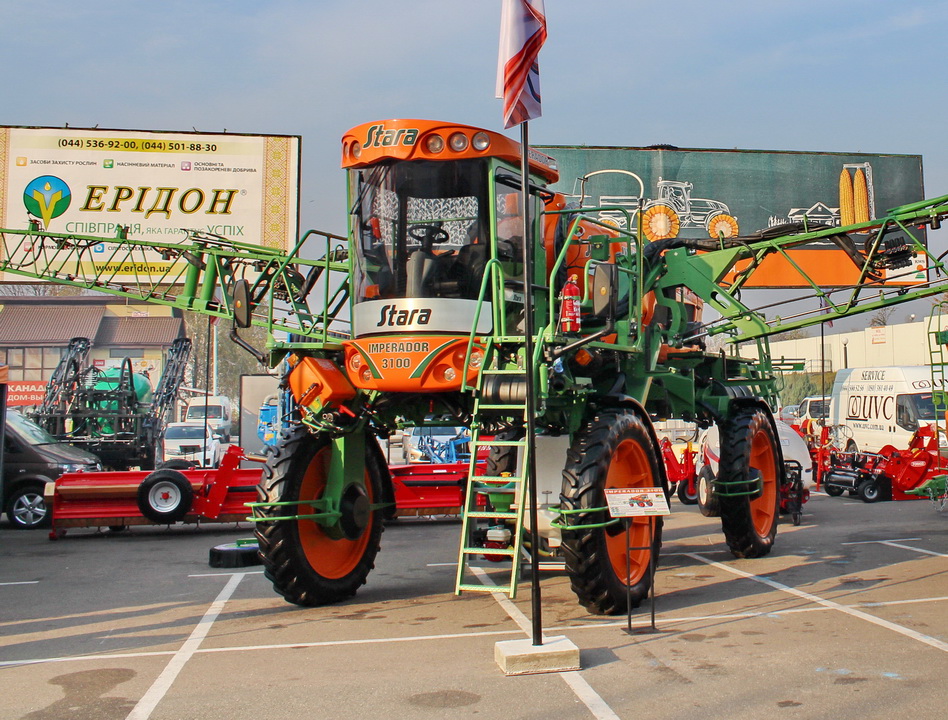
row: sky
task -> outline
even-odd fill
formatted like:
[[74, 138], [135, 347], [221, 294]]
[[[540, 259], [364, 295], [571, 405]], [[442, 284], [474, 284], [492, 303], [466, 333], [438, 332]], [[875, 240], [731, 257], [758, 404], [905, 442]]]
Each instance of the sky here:
[[[368, 121], [399, 117], [449, 120], [502, 131], [501, 101], [494, 97], [500, 12], [500, 0], [323, 0], [112, 2], [0, 1], [0, 124], [256, 133], [302, 136], [301, 228], [345, 232], [344, 174], [339, 168], [339, 141], [346, 129]], [[544, 114], [530, 124], [531, 142], [540, 145], [644, 145], [667, 143], [681, 147], [922, 154], [927, 196], [948, 194], [948, 144], [941, 132], [948, 112], [942, 31], [948, 20], [947, 2], [848, 0], [708, 0], [646, 3], [629, 0], [545, 0], [549, 37], [539, 56]]]
[[[73, 3], [37, 0], [28, 3], [0, 0], [0, 125], [56, 126], [301, 135], [302, 141], [300, 229], [346, 232], [345, 179], [339, 164], [341, 136], [347, 129], [365, 122], [391, 118], [438, 118], [502, 131], [502, 105], [494, 96], [501, 0], [260, 0]], [[530, 123], [530, 142], [539, 145], [673, 145], [683, 147], [922, 154], [926, 196], [948, 195], [948, 146], [942, 133], [948, 111], [943, 38], [948, 2], [909, 0], [683, 0], [646, 3], [633, 0], [545, 0], [549, 37], [539, 56], [544, 115]], [[939, 253], [948, 247], [948, 236], [935, 233], [932, 243]]]

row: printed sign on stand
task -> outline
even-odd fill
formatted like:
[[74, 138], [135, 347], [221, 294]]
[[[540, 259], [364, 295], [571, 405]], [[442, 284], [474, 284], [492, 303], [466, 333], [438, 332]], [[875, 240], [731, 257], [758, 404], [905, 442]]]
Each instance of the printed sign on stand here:
[[[624, 518], [627, 559], [627, 571], [631, 577], [630, 555], [633, 550], [651, 550], [653, 546], [655, 527], [655, 516], [671, 515], [663, 489], [658, 486], [648, 488], [608, 488], [604, 490], [611, 518]], [[635, 517], [648, 517], [648, 544], [640, 547], [632, 547], [631, 542], [631, 526]], [[655, 562], [649, 562], [650, 627], [642, 632], [654, 633], [658, 631], [655, 624]], [[632, 635], [632, 612], [631, 585], [628, 585], [627, 625], [626, 632]]]
[[614, 518], [670, 515], [670, 510], [663, 490], [659, 487], [652, 488], [609, 488], [605, 490], [610, 516]]

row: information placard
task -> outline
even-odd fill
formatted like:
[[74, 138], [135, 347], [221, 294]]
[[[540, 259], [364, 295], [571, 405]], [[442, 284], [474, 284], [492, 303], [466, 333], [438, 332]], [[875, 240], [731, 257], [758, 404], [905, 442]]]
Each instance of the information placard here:
[[605, 489], [605, 493], [610, 515], [614, 518], [670, 515], [670, 510], [663, 490], [659, 487], [651, 488], [633, 488]]

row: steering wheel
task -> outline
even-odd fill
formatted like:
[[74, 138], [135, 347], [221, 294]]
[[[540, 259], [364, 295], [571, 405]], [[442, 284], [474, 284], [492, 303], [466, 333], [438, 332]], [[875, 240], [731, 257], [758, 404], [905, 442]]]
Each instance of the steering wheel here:
[[408, 232], [409, 236], [421, 243], [423, 251], [430, 253], [435, 243], [446, 243], [449, 239], [449, 234], [443, 229], [434, 225], [414, 225], [409, 228]]

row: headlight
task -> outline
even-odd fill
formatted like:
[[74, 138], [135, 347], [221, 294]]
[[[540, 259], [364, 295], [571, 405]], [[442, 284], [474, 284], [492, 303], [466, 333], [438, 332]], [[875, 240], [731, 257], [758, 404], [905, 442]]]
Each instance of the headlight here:
[[63, 473], [76, 472], [82, 472], [88, 470], [90, 466], [86, 464], [71, 463], [69, 464], [64, 464], [61, 466]]

